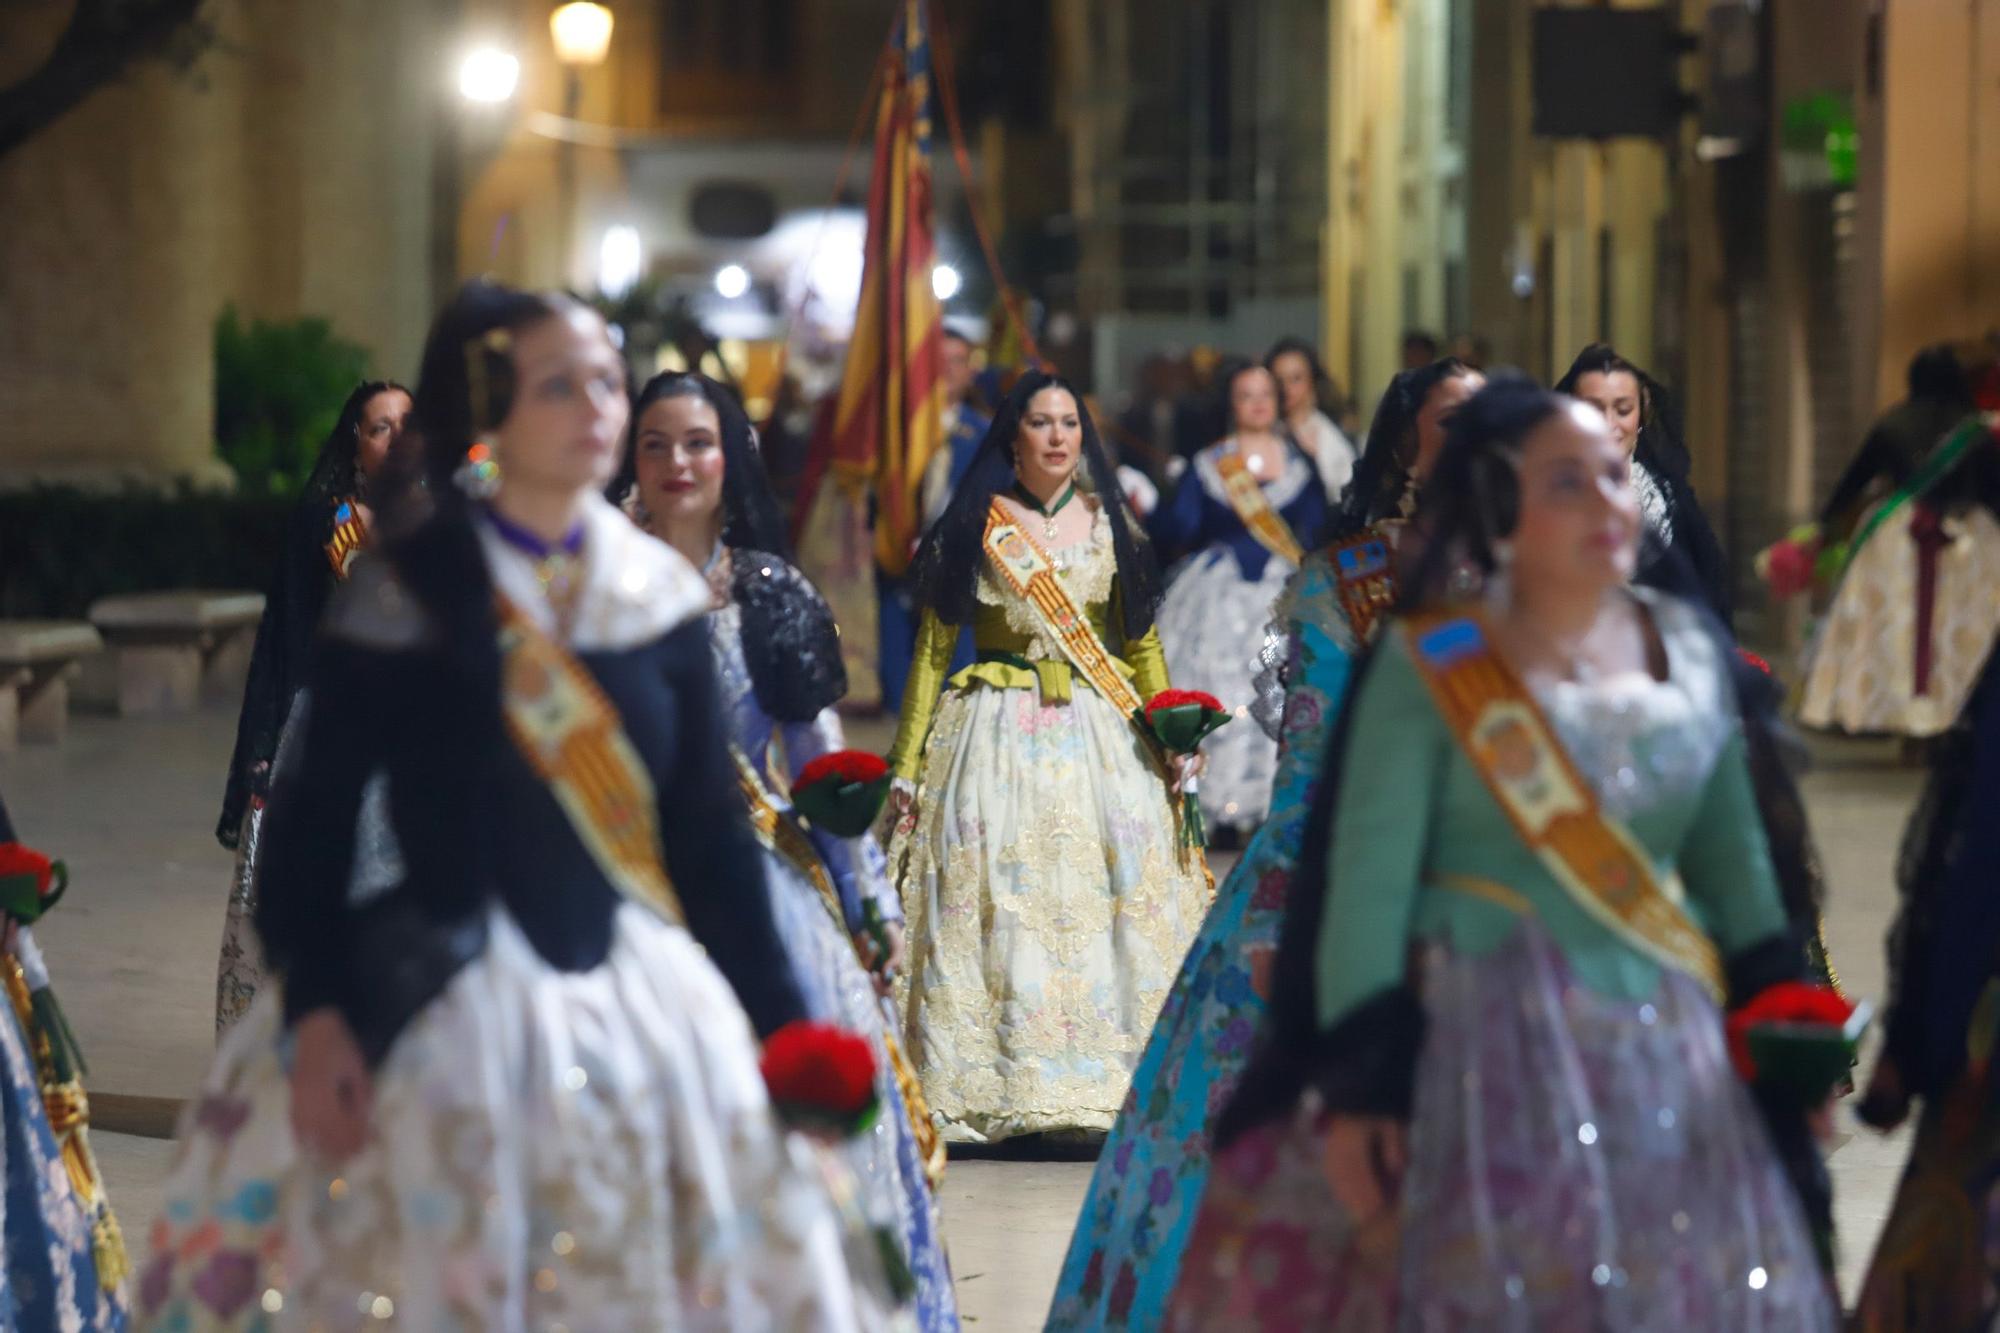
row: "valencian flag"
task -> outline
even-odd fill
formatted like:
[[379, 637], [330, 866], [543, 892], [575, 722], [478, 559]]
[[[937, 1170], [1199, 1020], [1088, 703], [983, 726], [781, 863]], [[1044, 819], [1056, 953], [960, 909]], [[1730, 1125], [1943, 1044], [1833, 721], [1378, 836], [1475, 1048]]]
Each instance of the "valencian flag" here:
[[862, 289], [832, 427], [829, 467], [839, 488], [852, 499], [872, 484], [875, 502], [874, 551], [877, 564], [892, 577], [905, 572], [921, 527], [919, 493], [926, 465], [943, 440], [945, 396], [940, 374], [941, 309], [931, 283], [936, 256], [930, 147], [933, 81], [924, 0], [899, 0], [901, 9], [879, 103], [869, 197]]

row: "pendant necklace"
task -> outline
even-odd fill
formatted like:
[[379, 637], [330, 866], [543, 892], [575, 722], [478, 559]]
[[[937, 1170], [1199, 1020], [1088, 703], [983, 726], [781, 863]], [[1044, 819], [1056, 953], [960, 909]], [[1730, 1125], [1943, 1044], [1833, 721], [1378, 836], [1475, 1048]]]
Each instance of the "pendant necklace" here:
[[561, 639], [568, 640], [581, 582], [584, 525], [578, 521], [558, 543], [547, 543], [533, 532], [509, 520], [489, 505], [486, 512], [497, 533], [505, 542], [529, 558], [534, 575], [550, 607]]
[[1017, 481], [1014, 488], [1017, 499], [1042, 517], [1045, 539], [1053, 543], [1057, 536], [1056, 516], [1075, 496], [1077, 488], [1073, 478], [1051, 506], [1045, 506], [1021, 483]]

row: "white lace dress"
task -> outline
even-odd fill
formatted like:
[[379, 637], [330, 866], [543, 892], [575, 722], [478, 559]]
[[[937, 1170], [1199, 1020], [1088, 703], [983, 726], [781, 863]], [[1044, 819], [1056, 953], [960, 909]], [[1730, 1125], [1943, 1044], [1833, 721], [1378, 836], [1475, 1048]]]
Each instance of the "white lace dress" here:
[[[1199, 864], [1182, 860], [1166, 784], [1132, 723], [1078, 677], [1067, 703], [1047, 702], [1035, 687], [998, 688], [964, 673], [941, 700], [923, 753], [916, 829], [891, 852], [908, 919], [909, 965], [899, 995], [910, 1052], [943, 1138], [978, 1143], [1034, 1132], [1110, 1129], [1122, 1104], [1143, 1043], [1211, 896]], [[1108, 522], [1100, 515], [1088, 540], [1054, 551], [1066, 590], [1097, 619], [1111, 600], [1116, 568]], [[1027, 660], [1062, 659], [1061, 649], [1041, 635], [1033, 610], [981, 570], [977, 592], [984, 611], [1001, 610], [1014, 633], [1028, 636]]]

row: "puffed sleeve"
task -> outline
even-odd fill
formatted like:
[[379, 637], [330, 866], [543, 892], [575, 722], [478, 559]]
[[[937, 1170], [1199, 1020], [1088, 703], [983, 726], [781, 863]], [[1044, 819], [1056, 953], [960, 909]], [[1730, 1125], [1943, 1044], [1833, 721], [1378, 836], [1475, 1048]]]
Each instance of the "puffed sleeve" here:
[[902, 702], [896, 738], [887, 759], [895, 778], [914, 782], [920, 770], [923, 750], [959, 633], [958, 627], [943, 622], [931, 608], [924, 610], [917, 634], [916, 647]]

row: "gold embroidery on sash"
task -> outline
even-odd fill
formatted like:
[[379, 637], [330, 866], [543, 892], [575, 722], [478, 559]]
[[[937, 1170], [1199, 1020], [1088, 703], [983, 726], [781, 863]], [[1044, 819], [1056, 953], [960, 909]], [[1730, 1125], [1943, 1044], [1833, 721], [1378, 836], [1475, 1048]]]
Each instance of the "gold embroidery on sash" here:
[[1259, 481], [1249, 471], [1238, 449], [1232, 445], [1215, 454], [1215, 465], [1231, 507], [1255, 540], [1268, 551], [1288, 561], [1295, 567], [1302, 563], [1305, 553], [1297, 538], [1283, 518], [1270, 504]]
[[[752, 826], [761, 844], [800, 872], [812, 884], [841, 934], [848, 934], [844, 912], [828, 870], [809, 837], [779, 807], [768, 786], [746, 755], [733, 742], [729, 748], [738, 773], [739, 786], [750, 812]], [[934, 1192], [942, 1182], [947, 1150], [936, 1129], [916, 1075], [885, 1025], [882, 1035], [886, 1052], [901, 1095], [918, 1154], [923, 1160], [926, 1178]]]
[[1133, 718], [1143, 706], [1139, 697], [1056, 574], [1054, 560], [996, 498], [990, 510], [985, 532], [985, 547], [998, 576], [1037, 613], [1047, 634], [1058, 643], [1073, 666], [1095, 689], [1123, 715]]
[[1377, 523], [1356, 536], [1328, 547], [1328, 553], [1336, 583], [1336, 594], [1357, 641], [1364, 645], [1371, 642], [1381, 616], [1394, 601], [1393, 551], [1388, 540], [1387, 525]]
[[1638, 951], [1697, 979], [1720, 1003], [1725, 993], [1723, 969], [1715, 944], [1687, 913], [1678, 875], [1659, 881], [1648, 854], [1625, 828], [1605, 815], [1592, 789], [1554, 733], [1527, 687], [1493, 648], [1480, 621], [1464, 615], [1442, 614], [1416, 618], [1403, 627], [1412, 660], [1446, 723], [1517, 832], [1565, 892], [1589, 914]]
[[357, 505], [351, 500], [342, 500], [335, 510], [335, 524], [325, 550], [337, 580], [344, 581], [348, 576], [355, 558], [368, 541], [369, 531]]
[[616, 711], [585, 668], [505, 597], [496, 595], [502, 668], [502, 704], [507, 729], [520, 753], [555, 796], [586, 850], [615, 887], [677, 925], [685, 922], [679, 898], [664, 867], [654, 786]]

